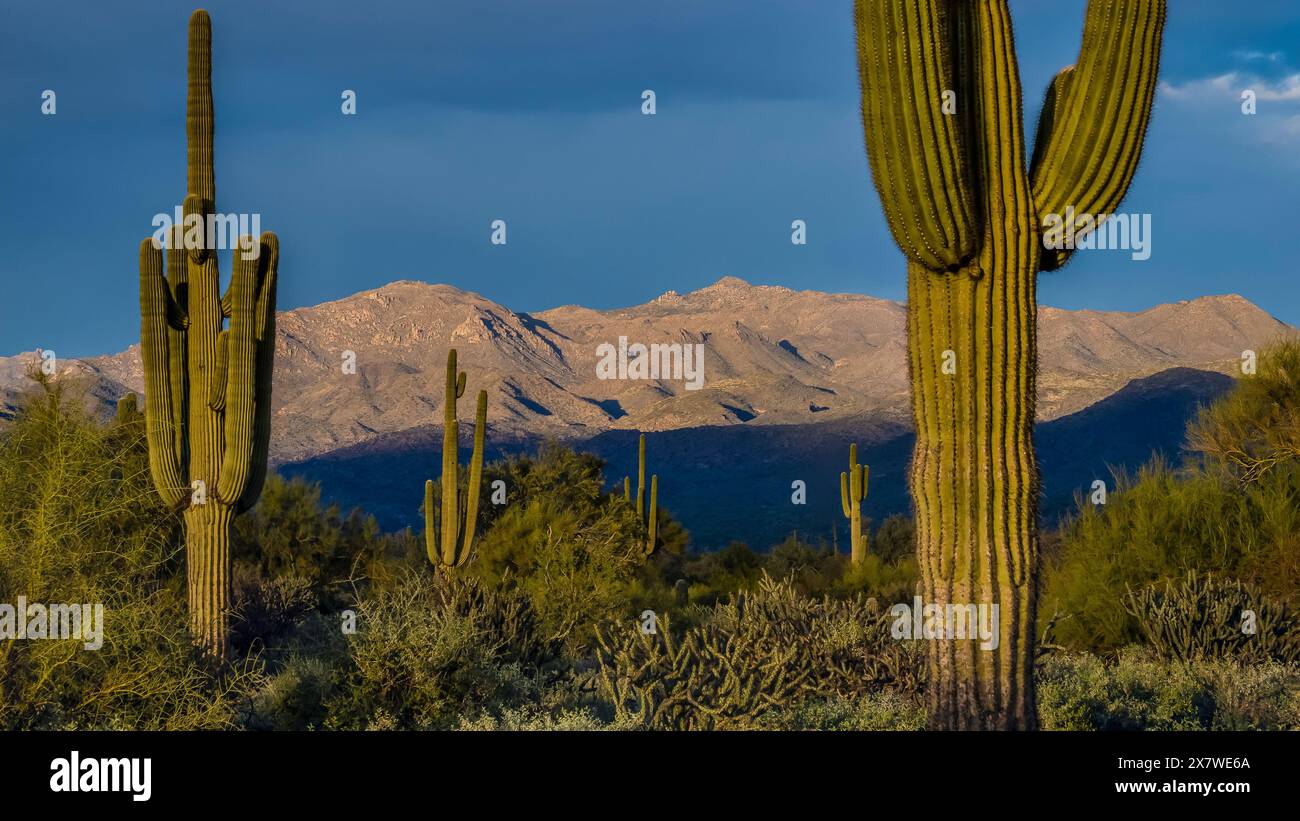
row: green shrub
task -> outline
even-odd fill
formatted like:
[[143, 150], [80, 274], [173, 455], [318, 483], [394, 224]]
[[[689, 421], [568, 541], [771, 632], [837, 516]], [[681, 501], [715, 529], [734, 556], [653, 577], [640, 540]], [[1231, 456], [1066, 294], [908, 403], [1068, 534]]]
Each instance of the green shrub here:
[[1258, 353], [1256, 373], [1243, 376], [1230, 394], [1200, 411], [1189, 427], [1188, 438], [1191, 448], [1201, 454], [1212, 471], [1220, 472], [1243, 484], [1253, 483], [1279, 465], [1300, 460], [1300, 339], [1292, 337], [1279, 340]]
[[329, 701], [327, 725], [336, 728], [397, 727], [405, 730], [455, 727], [461, 715], [473, 715], [537, 699], [546, 681], [546, 666], [555, 659], [558, 648], [545, 638], [526, 598], [513, 589], [490, 589], [476, 580], [426, 572], [410, 572], [393, 588], [374, 591], [357, 605], [357, 632], [347, 637], [346, 658], [339, 679], [341, 683]]
[[877, 692], [870, 692], [853, 699], [840, 698], [828, 700], [812, 699], [798, 702], [791, 706], [772, 710], [764, 714], [758, 722], [761, 729], [780, 730], [819, 730], [874, 731], [893, 730], [914, 731], [925, 730], [927, 718], [925, 707], [920, 699], [901, 695], [890, 689]]
[[264, 681], [258, 660], [240, 660], [222, 670], [211, 670], [196, 653], [188, 637], [183, 572], [178, 577], [178, 517], [160, 505], [149, 475], [143, 424], [138, 416], [120, 424], [103, 425], [88, 414], [86, 397], [76, 388], [37, 375], [35, 389], [23, 399], [12, 423], [0, 437], [0, 602], [15, 605], [20, 596], [33, 603], [103, 604], [103, 647], [88, 651], [79, 640], [21, 640], [0, 642], [0, 728], [13, 729], [189, 729], [234, 727], [243, 721], [249, 695]]
[[576, 656], [594, 639], [594, 627], [598, 622], [631, 613], [632, 586], [644, 561], [637, 522], [629, 507], [618, 503], [589, 508], [567, 507], [542, 498], [506, 511], [480, 541], [468, 571], [487, 586], [516, 589], [526, 596], [535, 610], [541, 630], [549, 639], [564, 642]]
[[1294, 606], [1298, 593], [1294, 568], [1300, 555], [1300, 463], [1278, 466], [1245, 488], [1193, 468], [1178, 471], [1158, 460], [1140, 470], [1136, 477], [1119, 476], [1105, 506], [1082, 505], [1076, 517], [1063, 526], [1055, 556], [1046, 566], [1040, 617], [1046, 620], [1058, 611], [1070, 616], [1057, 626], [1056, 641], [1074, 649], [1112, 650], [1143, 639], [1140, 625], [1125, 607], [1127, 590], [1179, 578], [1192, 569], [1248, 582], [1263, 595]]
[[1254, 665], [1222, 660], [1202, 660], [1190, 663], [1157, 660], [1146, 648], [1126, 648], [1112, 665], [1091, 654], [1061, 654], [1049, 656], [1037, 672], [1039, 714], [1043, 730], [1131, 730], [1300, 729], [1300, 667], [1269, 662]]

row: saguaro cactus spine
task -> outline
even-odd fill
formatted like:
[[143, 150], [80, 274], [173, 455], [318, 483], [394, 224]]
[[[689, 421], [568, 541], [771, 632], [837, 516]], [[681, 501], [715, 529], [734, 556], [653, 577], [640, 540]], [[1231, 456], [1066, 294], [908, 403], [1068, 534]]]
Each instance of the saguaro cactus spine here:
[[225, 296], [220, 295], [217, 260], [203, 231], [207, 216], [215, 210], [211, 73], [211, 25], [206, 11], [197, 10], [189, 21], [187, 118], [187, 195], [182, 209], [187, 220], [169, 236], [165, 279], [162, 251], [148, 238], [140, 245], [141, 354], [145, 386], [145, 412], [151, 471], [156, 490], [167, 504], [184, 509], [190, 625], [193, 638], [211, 657], [225, 657], [231, 596], [229, 534], [234, 515], [254, 505], [265, 479], [270, 427], [271, 382], [275, 339], [275, 302], [279, 242], [274, 234], [265, 232], [257, 242], [246, 236], [235, 251], [232, 279]]
[[[654, 552], [657, 540], [657, 490], [658, 484], [657, 475], [652, 475], [650, 483], [650, 496], [648, 510], [645, 501], [646, 453], [646, 437], [643, 433], [639, 437], [638, 460], [638, 475], [635, 507], [639, 521], [647, 522], [647, 540], [644, 553], [647, 557]], [[624, 495], [626, 500], [631, 502], [630, 485], [630, 477], [624, 477]]]
[[975, 641], [928, 641], [931, 723], [940, 728], [1031, 728], [1037, 725], [1032, 673], [1038, 558], [1036, 527], [1039, 482], [1032, 440], [1035, 405], [1037, 272], [1061, 267], [1069, 251], [1043, 248], [1040, 215], [1112, 214], [1133, 178], [1148, 121], [1158, 70], [1166, 0], [1089, 0], [1079, 60], [1050, 84], [1031, 162], [1027, 162], [1022, 124], [1021, 91], [1007, 0], [856, 0], [855, 13], [865, 141], [875, 183], [890, 229], [907, 259], [909, 361], [917, 438], [910, 476], [923, 595], [927, 604], [998, 604], [1001, 635], [995, 652], [980, 651]]
[[850, 447], [849, 462], [849, 471], [840, 473], [840, 487], [843, 516], [850, 521], [850, 547], [851, 561], [856, 564], [865, 558], [867, 550], [867, 538], [862, 532], [861, 504], [867, 495], [869, 469], [867, 465], [859, 465], [857, 461], [857, 445], [853, 443]]
[[434, 501], [434, 482], [427, 479], [425, 486], [425, 536], [428, 559], [436, 566], [451, 568], [463, 566], [469, 559], [475, 533], [482, 479], [487, 408], [487, 394], [484, 389], [478, 393], [473, 448], [465, 503], [461, 506], [458, 487], [459, 471], [457, 400], [465, 394], [466, 373], [457, 371], [457, 352], [452, 348], [448, 354], [445, 389], [441, 488], [441, 523]]

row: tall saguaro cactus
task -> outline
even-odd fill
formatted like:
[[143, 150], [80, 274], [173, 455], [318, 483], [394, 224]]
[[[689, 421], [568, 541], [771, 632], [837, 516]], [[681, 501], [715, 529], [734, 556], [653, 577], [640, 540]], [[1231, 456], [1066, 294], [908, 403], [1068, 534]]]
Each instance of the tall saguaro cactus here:
[[187, 146], [187, 193], [183, 209], [187, 221], [169, 236], [165, 278], [162, 252], [149, 238], [140, 245], [141, 354], [144, 375], [146, 425], [153, 482], [165, 503], [184, 510], [191, 636], [210, 655], [219, 659], [226, 654], [231, 595], [229, 534], [234, 516], [255, 504], [265, 479], [270, 427], [271, 382], [275, 339], [275, 296], [279, 249], [277, 237], [268, 231], [257, 241], [244, 237], [234, 255], [232, 280], [224, 296], [220, 293], [218, 262], [202, 227], [215, 208], [211, 74], [211, 25], [206, 11], [198, 10], [190, 18], [188, 46]]
[[857, 461], [857, 444], [850, 444], [849, 471], [840, 473], [840, 487], [843, 516], [850, 521], [850, 552], [852, 564], [860, 562], [865, 558], [867, 550], [866, 536], [862, 532], [861, 505], [867, 494], [869, 470], [866, 464], [859, 465]]
[[434, 501], [434, 482], [426, 479], [424, 511], [426, 551], [431, 564], [448, 568], [463, 566], [470, 557], [477, 519], [483, 468], [487, 405], [487, 394], [484, 389], [478, 393], [473, 447], [465, 504], [460, 503], [458, 490], [459, 470], [457, 400], [465, 393], [466, 373], [457, 371], [457, 352], [452, 348], [448, 354], [445, 391], [441, 488], [441, 523]]
[[1025, 152], [1019, 75], [1007, 0], [856, 0], [855, 15], [865, 140], [875, 184], [893, 235], [907, 259], [909, 361], [917, 438], [909, 482], [916, 511], [921, 587], [927, 604], [990, 604], [999, 606], [999, 644], [993, 652], [961, 639], [929, 641], [931, 723], [940, 728], [1034, 728], [1037, 720], [1032, 677], [1038, 562], [1036, 527], [1039, 480], [1032, 440], [1037, 352], [1035, 287], [1038, 271], [1059, 269], [1069, 252], [1042, 249], [1040, 219], [1048, 214], [1110, 214], [1125, 193], [1137, 166], [1157, 78], [1166, 0], [1089, 0], [1078, 64], [1059, 73], [1048, 91], [1031, 164]]
[[[646, 556], [652, 555], [656, 547], [657, 537], [657, 489], [658, 485], [657, 474], [651, 476], [649, 505], [647, 509], [645, 497], [646, 461], [646, 437], [643, 433], [639, 437], [638, 460], [638, 474], [635, 504], [638, 519], [643, 522], [647, 522], [647, 540], [644, 552]], [[632, 502], [630, 487], [630, 477], [624, 477], [624, 491], [625, 501]]]

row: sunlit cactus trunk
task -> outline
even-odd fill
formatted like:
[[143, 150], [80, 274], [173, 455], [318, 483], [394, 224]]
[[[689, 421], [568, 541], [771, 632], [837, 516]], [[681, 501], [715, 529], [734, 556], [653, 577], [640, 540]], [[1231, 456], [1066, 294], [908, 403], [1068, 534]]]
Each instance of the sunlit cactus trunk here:
[[[643, 552], [647, 557], [653, 554], [657, 546], [658, 532], [658, 485], [657, 474], [651, 476], [649, 505], [646, 504], [646, 436], [640, 433], [638, 448], [638, 473], [635, 506], [638, 519], [646, 524], [647, 537]], [[624, 498], [631, 504], [630, 477], [624, 477]]]
[[1049, 89], [1031, 165], [1025, 151], [1020, 85], [1007, 0], [857, 0], [855, 12], [865, 137], [874, 179], [892, 232], [908, 261], [908, 331], [913, 413], [917, 438], [909, 482], [916, 515], [920, 593], [926, 605], [997, 605], [997, 649], [972, 639], [929, 639], [929, 715], [933, 727], [957, 729], [1031, 729], [1038, 726], [1033, 684], [1034, 628], [1038, 570], [1037, 514], [1039, 483], [1032, 439], [1036, 396], [1036, 275], [1065, 263], [1066, 251], [1043, 252], [1039, 222], [1044, 214], [1108, 214], [1118, 205], [1136, 169], [1157, 78], [1165, 0], [1090, 0], [1079, 64], [1058, 74]]
[[152, 478], [164, 502], [184, 511], [191, 637], [213, 659], [226, 657], [231, 599], [230, 534], [233, 517], [256, 503], [266, 475], [270, 427], [271, 382], [275, 339], [275, 302], [278, 244], [275, 234], [241, 238], [228, 291], [222, 296], [216, 257], [203, 224], [215, 209], [213, 150], [214, 119], [211, 88], [211, 29], [208, 14], [200, 9], [190, 18], [188, 54], [186, 221], [168, 236], [166, 272], [162, 252], [149, 238], [140, 245], [141, 354], [145, 386], [145, 412]]
[[849, 520], [850, 550], [851, 562], [857, 564], [865, 559], [867, 552], [867, 538], [863, 533], [861, 505], [868, 492], [869, 467], [865, 464], [859, 465], [857, 458], [857, 444], [850, 445], [849, 470], [840, 474], [840, 490], [843, 515]]
[[465, 394], [466, 374], [457, 370], [457, 351], [451, 348], [448, 355], [445, 387], [440, 515], [434, 499], [434, 482], [426, 480], [424, 505], [426, 553], [434, 567], [453, 568], [463, 566], [470, 558], [475, 533], [481, 489], [487, 412], [487, 392], [480, 390], [477, 400], [474, 440], [466, 497], [462, 505], [459, 495], [458, 435], [457, 400]]

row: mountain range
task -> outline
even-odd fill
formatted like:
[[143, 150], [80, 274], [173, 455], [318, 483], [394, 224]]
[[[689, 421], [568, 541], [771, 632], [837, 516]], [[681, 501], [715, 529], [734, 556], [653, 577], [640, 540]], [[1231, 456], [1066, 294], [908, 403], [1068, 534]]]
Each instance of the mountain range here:
[[[571, 305], [529, 314], [451, 286], [405, 281], [278, 315], [271, 453], [280, 470], [321, 480], [326, 496], [373, 511], [387, 527], [414, 524], [423, 479], [435, 473], [447, 349], [456, 347], [471, 395], [484, 388], [489, 393], [488, 438], [495, 454], [527, 450], [546, 438], [563, 441], [609, 458], [611, 480], [629, 471], [638, 430], [649, 433], [652, 468], [660, 473], [662, 499], [705, 545], [741, 538], [776, 541], [784, 528], [827, 533], [838, 514], [838, 478], [848, 441], [858, 441], [873, 464], [867, 510], [874, 516], [906, 509], [905, 469], [910, 443], [904, 304], [866, 296], [755, 286], [728, 276], [705, 288], [682, 295], [671, 291], [641, 305], [605, 311]], [[1167, 304], [1135, 313], [1039, 308], [1038, 439], [1046, 489], [1044, 510], [1056, 510], [1067, 487], [1052, 477], [1090, 473], [1177, 447], [1188, 414], [1227, 388], [1243, 352], [1295, 330], [1240, 296], [1226, 294]], [[704, 381], [697, 391], [680, 379], [604, 379], [598, 371], [600, 345], [626, 343], [702, 345]], [[117, 354], [59, 361], [60, 374], [84, 378], [94, 401], [109, 406], [121, 393], [144, 389], [138, 345]], [[0, 399], [10, 411], [35, 352], [0, 358]], [[809, 505], [790, 511], [790, 483], [797, 478], [808, 482]], [[460, 410], [472, 422], [471, 399]]]

